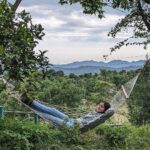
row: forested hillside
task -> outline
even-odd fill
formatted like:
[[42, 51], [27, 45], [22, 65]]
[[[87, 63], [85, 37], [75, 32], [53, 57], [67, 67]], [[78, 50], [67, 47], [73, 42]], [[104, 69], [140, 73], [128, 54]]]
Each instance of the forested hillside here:
[[130, 62], [121, 60], [112, 60], [114, 61], [106, 62], [88, 61], [74, 62], [69, 64], [65, 64], [49, 66], [48, 68], [53, 68], [55, 70], [59, 71], [59, 70], [63, 71], [66, 75], [69, 75], [71, 73], [75, 73], [73, 74], [79, 75], [87, 73], [93, 73], [91, 74], [97, 73], [101, 72], [100, 71], [105, 69], [106, 70], [119, 71], [124, 70], [128, 71], [135, 70], [139, 69], [143, 67], [145, 61], [144, 60], [134, 61]]

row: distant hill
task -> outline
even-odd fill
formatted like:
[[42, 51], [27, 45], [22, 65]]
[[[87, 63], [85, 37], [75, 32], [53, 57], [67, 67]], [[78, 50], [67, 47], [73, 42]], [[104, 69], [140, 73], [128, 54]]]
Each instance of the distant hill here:
[[111, 61], [107, 63], [101, 61], [99, 62], [91, 60], [92, 61], [87, 61], [75, 62], [67, 64], [58, 65], [54, 65], [51, 67], [49, 68], [56, 70], [56, 71], [61, 70], [66, 74], [69, 75], [67, 74], [73, 73], [77, 75], [88, 73], [93, 73], [91, 74], [98, 73], [99, 73], [101, 69], [112, 70], [120, 71], [123, 70], [129, 71], [130, 70], [135, 70], [143, 67], [145, 61], [143, 60], [128, 62], [129, 61], [115, 60]]

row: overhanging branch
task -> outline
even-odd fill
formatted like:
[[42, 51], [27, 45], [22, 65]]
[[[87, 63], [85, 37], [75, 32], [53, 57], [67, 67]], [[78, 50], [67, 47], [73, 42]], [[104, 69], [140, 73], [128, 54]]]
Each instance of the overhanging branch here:
[[150, 4], [150, 0], [144, 0], [145, 3]]
[[149, 31], [150, 31], [150, 27], [149, 18], [146, 13], [145, 14], [142, 8], [141, 3], [142, 2], [138, 1], [138, 8], [143, 21], [146, 26], [148, 30]]
[[12, 4], [12, 11], [16, 12], [16, 11], [22, 0], [16, 0], [14, 4], [13, 6]]

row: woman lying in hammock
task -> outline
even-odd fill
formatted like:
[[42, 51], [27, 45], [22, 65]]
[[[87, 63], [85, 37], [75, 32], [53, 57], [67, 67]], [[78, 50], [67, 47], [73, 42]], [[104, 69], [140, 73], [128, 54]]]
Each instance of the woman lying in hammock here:
[[89, 128], [93, 128], [99, 124], [102, 123], [111, 116], [113, 115], [114, 111], [112, 110], [107, 114], [104, 113], [111, 107], [109, 103], [105, 101], [101, 102], [95, 110], [96, 111], [91, 112], [84, 116], [76, 119], [69, 118], [69, 116], [52, 107], [49, 107], [43, 104], [36, 100], [32, 100], [27, 97], [26, 93], [24, 93], [21, 97], [21, 101], [33, 109], [39, 112], [42, 116], [44, 118], [47, 120], [49, 120], [57, 127], [61, 126], [64, 122], [65, 122], [68, 127], [73, 127], [75, 123], [79, 123], [80, 125], [81, 130], [85, 131], [89, 129]]

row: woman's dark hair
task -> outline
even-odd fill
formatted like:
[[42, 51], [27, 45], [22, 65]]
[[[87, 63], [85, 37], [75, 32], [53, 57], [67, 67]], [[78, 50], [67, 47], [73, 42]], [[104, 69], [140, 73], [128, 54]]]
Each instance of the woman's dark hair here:
[[111, 107], [111, 106], [109, 102], [103, 101], [105, 109], [105, 111]]

